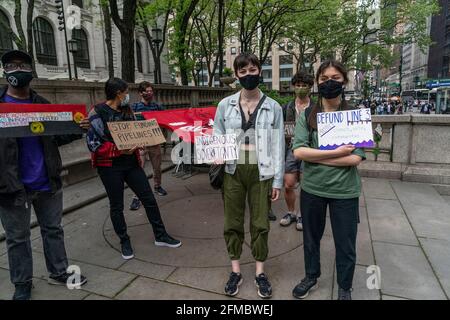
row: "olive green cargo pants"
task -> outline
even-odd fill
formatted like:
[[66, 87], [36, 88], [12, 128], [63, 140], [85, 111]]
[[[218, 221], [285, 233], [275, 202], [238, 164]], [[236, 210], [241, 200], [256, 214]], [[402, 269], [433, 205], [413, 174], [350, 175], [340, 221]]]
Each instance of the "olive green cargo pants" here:
[[[263, 181], [259, 181], [259, 172], [257, 164], [238, 164], [234, 175], [225, 173], [223, 189], [224, 195], [224, 211], [225, 215], [224, 232], [224, 236], [229, 256], [231, 260], [239, 260], [242, 252], [242, 247], [244, 240], [244, 219], [247, 196], [250, 212], [250, 222], [251, 248], [252, 254], [256, 261], [266, 261], [268, 254], [268, 235], [270, 228], [268, 213], [270, 209], [271, 203], [270, 199], [271, 195], [273, 179]], [[245, 154], [249, 156], [249, 151]], [[249, 157], [252, 157], [252, 152]]]

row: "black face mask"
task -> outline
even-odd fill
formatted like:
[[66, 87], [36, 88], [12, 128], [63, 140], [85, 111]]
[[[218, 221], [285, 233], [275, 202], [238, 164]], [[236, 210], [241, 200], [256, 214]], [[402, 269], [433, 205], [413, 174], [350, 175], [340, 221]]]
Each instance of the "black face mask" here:
[[239, 78], [239, 81], [242, 87], [248, 90], [252, 90], [259, 86], [260, 81], [260, 77], [259, 74], [257, 75], [248, 75]]
[[33, 78], [32, 72], [18, 71], [13, 71], [15, 72], [8, 73], [4, 73], [4, 75], [8, 83], [12, 86], [16, 88], [21, 88], [26, 87], [30, 83]]
[[326, 99], [333, 99], [337, 97], [342, 94], [343, 90], [343, 82], [338, 81], [331, 79], [328, 80], [318, 85], [318, 91], [321, 96]]

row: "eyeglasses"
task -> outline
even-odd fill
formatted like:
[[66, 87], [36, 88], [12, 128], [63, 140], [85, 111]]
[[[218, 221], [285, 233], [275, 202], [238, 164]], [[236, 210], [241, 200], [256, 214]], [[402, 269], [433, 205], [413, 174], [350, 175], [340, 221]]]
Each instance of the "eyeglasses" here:
[[32, 65], [28, 63], [5, 63], [3, 66], [4, 71], [7, 73], [11, 72], [16, 71], [19, 69], [23, 71], [31, 72], [32, 70]]

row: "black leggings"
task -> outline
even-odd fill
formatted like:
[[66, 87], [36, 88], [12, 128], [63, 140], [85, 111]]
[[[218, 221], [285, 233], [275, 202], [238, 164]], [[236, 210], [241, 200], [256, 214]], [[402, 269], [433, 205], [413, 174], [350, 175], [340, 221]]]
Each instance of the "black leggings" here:
[[112, 223], [115, 231], [122, 242], [128, 240], [127, 227], [124, 216], [124, 183], [126, 183], [137, 196], [144, 206], [149, 221], [153, 229], [155, 239], [160, 239], [166, 232], [155, 197], [154, 196], [144, 170], [138, 165], [137, 160], [126, 164], [115, 165], [114, 162], [112, 167], [98, 167], [98, 172], [108, 196], [110, 204], [110, 214]]

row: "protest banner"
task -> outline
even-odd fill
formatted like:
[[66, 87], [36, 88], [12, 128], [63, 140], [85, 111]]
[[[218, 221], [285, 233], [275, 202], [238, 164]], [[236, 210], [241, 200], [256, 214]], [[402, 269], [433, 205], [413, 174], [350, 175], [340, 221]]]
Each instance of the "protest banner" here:
[[0, 106], [0, 137], [4, 138], [8, 137], [13, 138], [32, 136], [49, 135], [82, 134], [83, 131], [78, 124], [86, 117], [86, 107], [83, 105], [76, 105], [72, 104], [68, 105], [56, 104], [20, 104], [2, 103]]
[[233, 160], [237, 160], [239, 156], [239, 144], [237, 143], [237, 139], [236, 134], [228, 134], [224, 135], [203, 135], [195, 137], [195, 145], [196, 159], [198, 164], [208, 163], [212, 163], [216, 160], [222, 160], [226, 161]]
[[119, 150], [125, 150], [137, 147], [151, 146], [161, 144], [166, 141], [164, 136], [156, 120], [152, 118], [151, 120], [135, 121], [108, 122], [107, 124], [116, 145]]
[[141, 115], [146, 119], [156, 119], [161, 128], [165, 128], [174, 132], [186, 143], [195, 143], [195, 135], [212, 135], [212, 125], [217, 108], [215, 107], [205, 107], [203, 108], [175, 109], [160, 111], [154, 111], [142, 112]]
[[317, 114], [317, 124], [318, 130], [319, 148], [322, 150], [333, 150], [340, 146], [349, 144], [359, 148], [372, 148], [374, 145], [371, 116], [370, 109], [357, 109], [355, 110], [320, 113]]

